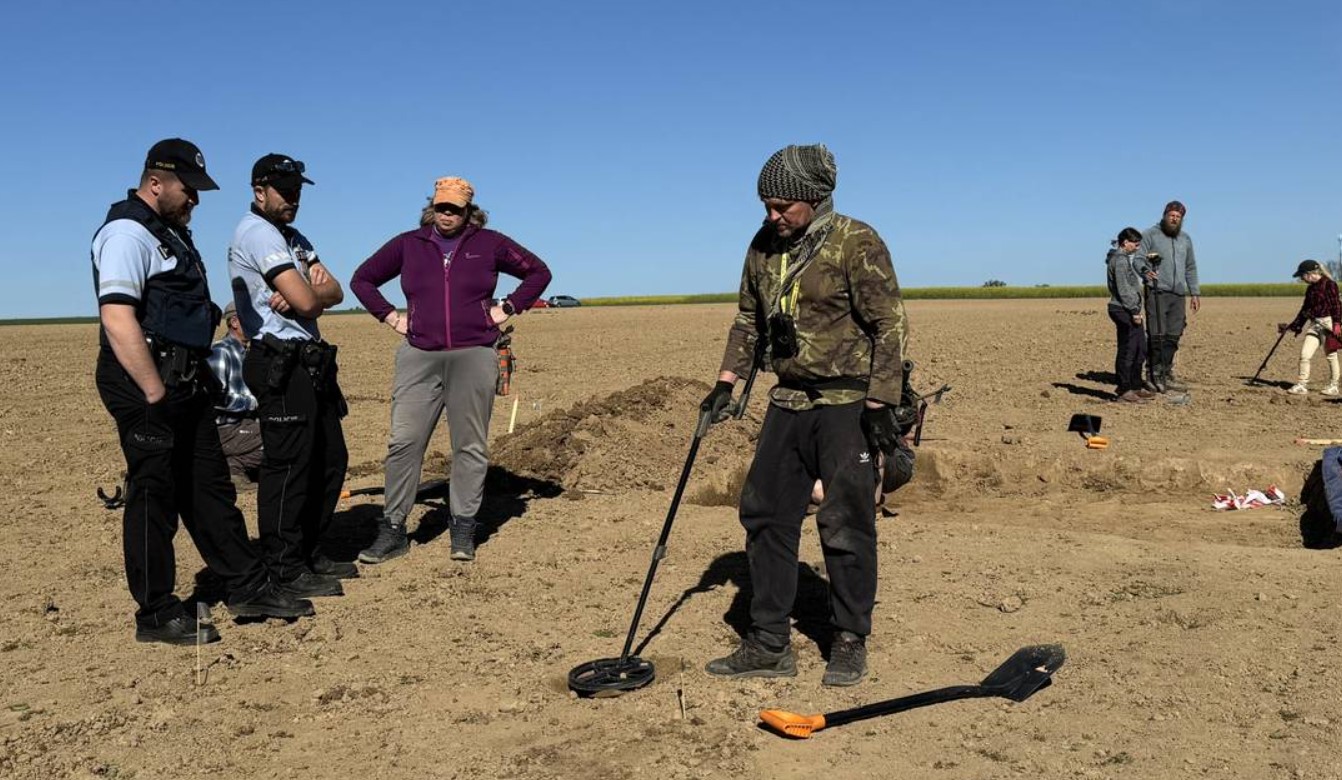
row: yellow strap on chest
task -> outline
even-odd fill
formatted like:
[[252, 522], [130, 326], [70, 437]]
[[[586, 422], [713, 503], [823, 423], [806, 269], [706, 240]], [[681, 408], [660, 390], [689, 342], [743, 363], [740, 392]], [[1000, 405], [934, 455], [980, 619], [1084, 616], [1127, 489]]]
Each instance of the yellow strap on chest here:
[[[799, 292], [799, 278], [793, 281], [789, 289], [781, 292], [779, 299], [779, 310], [789, 314], [795, 314], [800, 291]], [[779, 279], [781, 284], [786, 275], [790, 258], [788, 253], [784, 252], [780, 257]]]

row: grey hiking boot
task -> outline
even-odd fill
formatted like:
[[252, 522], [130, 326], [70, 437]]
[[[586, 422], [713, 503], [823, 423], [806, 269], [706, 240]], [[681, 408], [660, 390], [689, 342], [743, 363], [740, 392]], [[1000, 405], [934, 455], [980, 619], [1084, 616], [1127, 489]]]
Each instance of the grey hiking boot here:
[[1189, 390], [1188, 385], [1177, 378], [1171, 368], [1165, 372], [1162, 378], [1162, 383], [1166, 390], [1176, 392], [1185, 392]]
[[865, 641], [863, 637], [846, 631], [841, 631], [835, 637], [831, 647], [829, 661], [822, 679], [822, 685], [826, 686], [843, 687], [855, 685], [866, 676], [867, 670]]
[[406, 554], [409, 550], [410, 545], [404, 523], [392, 523], [384, 518], [379, 521], [377, 537], [370, 546], [358, 554], [358, 560], [363, 563], [370, 564], [381, 563]]
[[753, 634], [748, 634], [741, 642], [738, 648], [728, 656], [712, 660], [705, 667], [705, 671], [711, 675], [735, 678], [766, 677], [791, 677], [797, 674], [795, 653], [789, 643], [779, 650], [771, 650], [757, 640]]
[[477, 522], [474, 517], [466, 518], [461, 518], [453, 516], [449, 529], [451, 545], [451, 559], [462, 561], [471, 561], [475, 559], [476, 550], [475, 539], [475, 533]]

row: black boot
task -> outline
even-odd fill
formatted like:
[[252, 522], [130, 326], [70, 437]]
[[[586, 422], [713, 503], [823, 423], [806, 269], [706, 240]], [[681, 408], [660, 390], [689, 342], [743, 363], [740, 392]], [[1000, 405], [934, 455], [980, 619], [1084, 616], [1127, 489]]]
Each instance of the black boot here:
[[357, 567], [354, 563], [345, 561], [336, 561], [322, 554], [315, 555], [310, 564], [311, 569], [317, 574], [326, 575], [340, 579], [353, 579], [359, 577], [359, 572]]
[[411, 549], [404, 523], [393, 523], [384, 518], [379, 521], [377, 537], [369, 547], [359, 553], [358, 558], [360, 562], [368, 564], [378, 564], [406, 554]]
[[470, 561], [474, 560], [476, 551], [475, 538], [475, 533], [477, 522], [474, 517], [463, 518], [453, 516], [449, 530], [451, 545], [451, 556], [452, 560]]
[[261, 617], [294, 618], [309, 616], [315, 614], [312, 603], [306, 599], [298, 597], [284, 591], [275, 583], [268, 581], [249, 593], [232, 594], [226, 602], [226, 607], [235, 617]]
[[828, 663], [822, 679], [822, 685], [829, 686], [844, 687], [858, 684], [867, 674], [865, 638], [844, 630], [837, 633], [832, 644]]
[[152, 627], [137, 626], [135, 637], [137, 642], [158, 642], [174, 645], [190, 645], [212, 643], [220, 640], [220, 636], [214, 626], [208, 624], [202, 625], [194, 618], [186, 614], [182, 614], [158, 626]]
[[1149, 344], [1148, 357], [1148, 378], [1145, 384], [1147, 390], [1157, 393], [1163, 393], [1167, 391], [1164, 381], [1163, 347], [1162, 340], [1158, 337], [1152, 337]]

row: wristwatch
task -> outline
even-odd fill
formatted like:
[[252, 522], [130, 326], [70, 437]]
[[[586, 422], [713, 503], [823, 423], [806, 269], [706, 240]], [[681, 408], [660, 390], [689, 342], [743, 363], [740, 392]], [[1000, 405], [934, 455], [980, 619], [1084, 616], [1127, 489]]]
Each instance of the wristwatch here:
[[505, 315], [510, 317], [515, 315], [516, 310], [510, 299], [505, 298], [500, 301], [499, 305]]

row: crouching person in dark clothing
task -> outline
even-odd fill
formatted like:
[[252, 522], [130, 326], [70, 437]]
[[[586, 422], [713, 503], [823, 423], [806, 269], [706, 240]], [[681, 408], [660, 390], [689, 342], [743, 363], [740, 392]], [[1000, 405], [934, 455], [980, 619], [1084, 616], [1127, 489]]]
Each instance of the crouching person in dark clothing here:
[[741, 497], [740, 510], [753, 589], [750, 630], [734, 653], [706, 665], [709, 674], [730, 677], [795, 676], [795, 655], [790, 644], [790, 614], [796, 596], [801, 525], [816, 479], [826, 487], [816, 518], [830, 583], [830, 602], [834, 636], [823, 685], [853, 686], [867, 675], [866, 645], [877, 586], [876, 527], [877, 457], [894, 455], [899, 432], [894, 410], [901, 399], [906, 318], [889, 252], [874, 228], [832, 210], [837, 167], [824, 145], [786, 147], [769, 158], [759, 177], [758, 190], [767, 218], [746, 254], [737, 315], [730, 330], [719, 381], [702, 405], [715, 419], [726, 408], [738, 378], [749, 371], [757, 338], [767, 338], [772, 369], [779, 376]]

